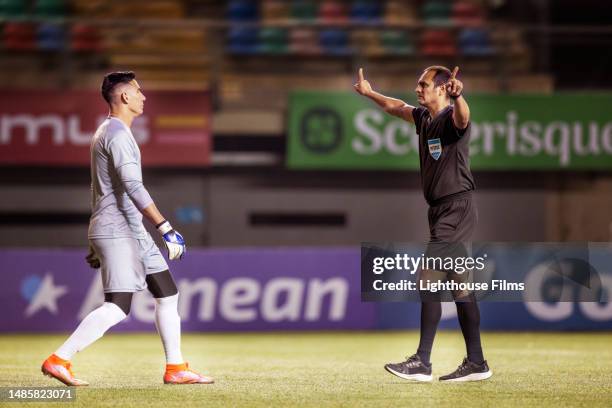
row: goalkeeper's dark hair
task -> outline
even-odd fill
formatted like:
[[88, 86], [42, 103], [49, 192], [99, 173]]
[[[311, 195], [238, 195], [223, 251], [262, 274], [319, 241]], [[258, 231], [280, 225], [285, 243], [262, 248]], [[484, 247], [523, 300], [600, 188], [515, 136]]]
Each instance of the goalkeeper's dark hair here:
[[443, 66], [436, 65], [425, 68], [424, 72], [434, 71], [435, 73], [433, 78], [434, 86], [439, 86], [444, 84], [451, 78], [452, 72], [447, 68]]
[[119, 71], [106, 74], [104, 77], [101, 88], [101, 92], [104, 99], [108, 104], [111, 104], [112, 97], [112, 93], [115, 87], [120, 84], [124, 83], [128, 83], [135, 79], [136, 76], [134, 72], [130, 71]]

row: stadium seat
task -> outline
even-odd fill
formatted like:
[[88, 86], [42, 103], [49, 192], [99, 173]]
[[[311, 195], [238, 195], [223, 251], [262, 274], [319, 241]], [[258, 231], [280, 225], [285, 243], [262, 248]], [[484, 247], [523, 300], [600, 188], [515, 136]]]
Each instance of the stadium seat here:
[[452, 33], [446, 30], [436, 30], [433, 29], [424, 31], [421, 38], [421, 52], [424, 56], [439, 57], [451, 57], [456, 56], [457, 52], [456, 43]]
[[258, 53], [258, 30], [254, 28], [233, 27], [228, 34], [228, 48], [230, 53], [238, 55], [250, 55]]
[[151, 0], [143, 4], [137, 3], [134, 7], [136, 10], [136, 14], [143, 18], [175, 19], [185, 18], [184, 4], [181, 2], [170, 0]]
[[361, 55], [370, 56], [380, 56], [385, 54], [385, 50], [382, 48], [378, 32], [376, 30], [358, 29], [351, 32], [351, 40], [353, 47], [353, 49], [358, 50]]
[[269, 23], [273, 23], [282, 22], [288, 20], [289, 16], [289, 5], [285, 1], [277, 0], [264, 0], [261, 4], [261, 12], [262, 20], [264, 24]]
[[348, 21], [348, 17], [347, 10], [343, 2], [330, 0], [326, 0], [321, 3], [318, 14], [318, 19], [325, 23], [343, 23]]
[[435, 26], [448, 26], [451, 22], [451, 4], [449, 1], [439, 0], [431, 0], [424, 3], [421, 10], [422, 14], [423, 21], [426, 25]]
[[289, 49], [288, 45], [287, 30], [282, 28], [270, 27], [260, 29], [258, 34], [259, 40], [259, 53], [266, 54], [286, 54]]
[[73, 51], [80, 52], [95, 52], [100, 50], [102, 46], [100, 35], [97, 28], [95, 27], [84, 24], [74, 24], [71, 28], [70, 32], [71, 38], [70, 43], [70, 47]]
[[46, 23], [41, 23], [37, 29], [36, 35], [37, 45], [38, 49], [46, 51], [58, 51], [64, 48], [65, 42], [65, 33], [63, 27], [56, 24]]
[[527, 57], [528, 53], [528, 48], [523, 37], [523, 34], [519, 28], [506, 24], [497, 29], [490, 32], [489, 35], [492, 45], [496, 49], [503, 49], [505, 54], [513, 57], [513, 59], [522, 59]]
[[66, 6], [63, 0], [35, 0], [33, 9], [34, 15], [42, 17], [55, 17], [64, 16], [66, 13]]
[[306, 22], [315, 20], [317, 16], [317, 8], [315, 3], [311, 0], [296, 0], [291, 3], [290, 10], [290, 14], [291, 18], [300, 21]]
[[386, 53], [392, 55], [411, 55], [415, 54], [416, 48], [413, 39], [409, 34], [409, 33], [403, 30], [385, 30], [380, 32], [380, 41]]
[[484, 21], [484, 9], [478, 4], [467, 1], [456, 1], [452, 7], [452, 21], [459, 26], [469, 26], [473, 27], [482, 25]]
[[4, 25], [3, 32], [3, 45], [6, 50], [17, 51], [28, 51], [36, 49], [36, 42], [35, 27], [30, 23], [24, 23], [12, 22]]
[[326, 54], [334, 56], [343, 56], [351, 54], [351, 49], [349, 46], [348, 35], [346, 31], [341, 29], [327, 29], [322, 31], [321, 31], [319, 39], [322, 50]]
[[0, 18], [5, 18], [10, 19], [14, 17], [20, 17], [26, 14], [26, 2], [22, 0], [0, 0]]
[[252, 22], [258, 20], [258, 10], [256, 2], [252, 1], [244, 0], [234, 0], [229, 2], [227, 10], [228, 19], [232, 22]]
[[394, 0], [390, 0], [386, 2], [384, 14], [384, 21], [386, 24], [407, 25], [412, 25], [419, 19], [416, 7], [413, 3], [407, 3], [403, 1]]
[[319, 55], [321, 52], [318, 35], [314, 29], [304, 28], [296, 28], [291, 30], [289, 35], [290, 39], [290, 52], [299, 55]]
[[482, 29], [464, 29], [459, 33], [458, 39], [460, 51], [463, 55], [470, 56], [490, 56], [494, 54], [494, 50], [492, 46], [488, 32]]
[[381, 20], [382, 11], [382, 7], [380, 3], [375, 1], [361, 0], [353, 2], [350, 13], [351, 20], [362, 23], [379, 23]]

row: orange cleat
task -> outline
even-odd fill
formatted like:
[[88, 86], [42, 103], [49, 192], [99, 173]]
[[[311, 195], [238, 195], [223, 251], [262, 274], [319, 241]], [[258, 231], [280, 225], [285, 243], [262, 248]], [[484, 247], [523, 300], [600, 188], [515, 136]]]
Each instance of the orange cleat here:
[[54, 354], [53, 354], [45, 360], [42, 365], [41, 370], [44, 375], [54, 378], [68, 386], [86, 386], [90, 383], [75, 378], [71, 369], [71, 365], [70, 361], [62, 359]]
[[201, 375], [188, 368], [188, 363], [184, 363], [182, 364], [167, 364], [164, 379], [164, 384], [210, 384], [214, 383], [213, 378]]

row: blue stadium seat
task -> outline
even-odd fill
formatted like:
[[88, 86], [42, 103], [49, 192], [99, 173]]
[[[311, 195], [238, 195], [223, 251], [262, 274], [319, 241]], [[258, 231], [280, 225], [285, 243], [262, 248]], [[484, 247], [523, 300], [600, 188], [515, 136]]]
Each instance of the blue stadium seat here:
[[250, 55], [258, 53], [258, 30], [254, 28], [247, 28], [235, 27], [230, 30], [228, 34], [228, 49], [230, 53], [240, 55]]
[[227, 12], [228, 19], [232, 22], [253, 22], [258, 20], [259, 16], [257, 4], [255, 1], [243, 0], [234, 0], [228, 3]]
[[61, 26], [54, 24], [47, 23], [43, 23], [39, 25], [37, 30], [36, 37], [37, 45], [38, 49], [48, 51], [58, 51], [64, 48], [65, 42], [65, 31]]
[[490, 56], [494, 54], [494, 48], [492, 47], [488, 32], [482, 29], [464, 29], [459, 33], [458, 40], [460, 52], [464, 55], [469, 56]]
[[358, 0], [353, 3], [351, 8], [350, 15], [351, 19], [357, 22], [366, 23], [377, 23], [381, 21], [382, 15], [382, 8], [380, 3], [375, 1], [362, 0]]
[[320, 32], [319, 41], [322, 49], [325, 54], [339, 56], [348, 55], [352, 52], [349, 46], [349, 38], [347, 32], [341, 29], [327, 29]]

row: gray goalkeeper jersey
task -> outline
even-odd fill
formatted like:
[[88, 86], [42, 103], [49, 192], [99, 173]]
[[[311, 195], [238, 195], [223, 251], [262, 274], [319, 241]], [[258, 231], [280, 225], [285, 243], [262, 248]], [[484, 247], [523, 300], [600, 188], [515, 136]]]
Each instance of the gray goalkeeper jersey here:
[[147, 233], [142, 222], [142, 215], [140, 211], [148, 206], [153, 202], [142, 181], [141, 160], [140, 150], [129, 128], [121, 120], [114, 117], [109, 117], [100, 125], [92, 139], [90, 147], [91, 161], [91, 172], [92, 214], [90, 220], [88, 238], [110, 238], [125, 237], [144, 238]]

